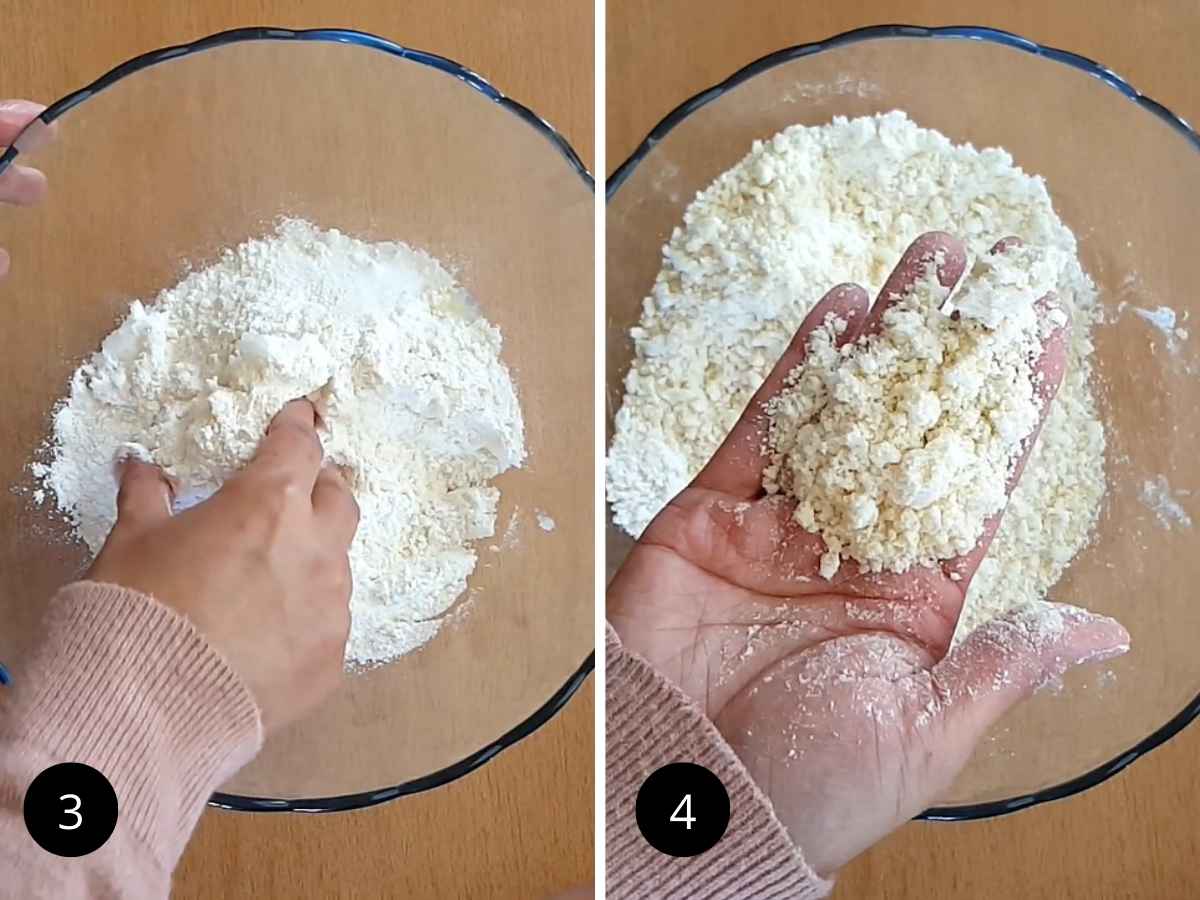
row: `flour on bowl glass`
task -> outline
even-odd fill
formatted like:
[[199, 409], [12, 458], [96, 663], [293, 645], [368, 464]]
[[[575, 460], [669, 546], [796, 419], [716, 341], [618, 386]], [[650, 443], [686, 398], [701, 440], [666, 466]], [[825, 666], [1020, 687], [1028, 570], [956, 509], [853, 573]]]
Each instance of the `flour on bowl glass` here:
[[1056, 215], [1043, 179], [1023, 172], [1004, 149], [957, 145], [936, 131], [920, 128], [901, 111], [854, 119], [838, 118], [820, 127], [795, 126], [753, 145], [747, 156], [697, 195], [663, 249], [663, 263], [637, 325], [631, 330], [635, 351], [607, 462], [607, 493], [615, 524], [637, 537], [662, 506], [697, 473], [726, 435], [815, 302], [837, 283], [858, 282], [874, 297], [908, 245], [923, 232], [941, 229], [963, 239], [972, 258], [983, 257], [998, 240], [1014, 234], [1056, 260], [1052, 289], [1070, 323], [1068, 370], [991, 548], [970, 587], [958, 628], [959, 636], [1011, 608], [1042, 599], [1090, 537], [1105, 489], [1105, 437], [1090, 387], [1093, 347], [1090, 329], [1100, 319], [1095, 286], [1079, 264], [1075, 237]]
[[248, 240], [146, 303], [134, 300], [125, 319], [73, 376], [70, 392], [56, 410], [44, 460], [31, 464], [33, 473], [92, 553], [98, 551], [116, 518], [113, 459], [132, 452], [159, 465], [178, 482], [177, 505], [187, 506], [209, 495], [251, 458], [271, 418], [288, 400], [310, 396], [323, 418], [320, 434], [327, 460], [346, 473], [361, 510], [360, 526], [350, 551], [354, 589], [347, 665], [355, 667], [390, 661], [427, 643], [438, 631], [442, 618], [464, 592], [477, 560], [473, 542], [493, 535], [500, 494], [491, 479], [525, 460], [524, 423], [513, 380], [500, 358], [501, 332], [478, 314], [465, 291], [435, 258], [400, 243], [369, 243], [292, 218], [265, 237]]

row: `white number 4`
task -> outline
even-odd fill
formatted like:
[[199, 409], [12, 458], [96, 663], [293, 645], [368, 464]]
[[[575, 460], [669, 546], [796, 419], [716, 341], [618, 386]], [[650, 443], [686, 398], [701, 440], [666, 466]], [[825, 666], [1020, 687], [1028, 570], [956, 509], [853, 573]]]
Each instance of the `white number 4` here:
[[75, 822], [71, 825], [59, 825], [59, 830], [74, 830], [79, 828], [82, 824], [83, 819], [79, 811], [81, 808], [81, 799], [78, 795], [72, 794], [66, 794], [59, 797], [59, 801], [65, 801], [74, 800], [74, 807], [65, 809], [64, 813], [75, 817]]
[[696, 820], [692, 815], [691, 800], [691, 794], [686, 794], [670, 817], [670, 821], [684, 823], [686, 827], [689, 831]]

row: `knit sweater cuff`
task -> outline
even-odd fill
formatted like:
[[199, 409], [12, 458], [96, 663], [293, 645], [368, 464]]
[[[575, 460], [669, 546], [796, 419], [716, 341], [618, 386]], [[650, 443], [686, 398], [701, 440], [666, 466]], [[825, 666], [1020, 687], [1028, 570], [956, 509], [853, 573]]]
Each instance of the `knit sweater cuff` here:
[[49, 605], [41, 639], [27, 658], [14, 660], [12, 685], [0, 692], [0, 751], [25, 769], [25, 784], [43, 768], [61, 762], [83, 762], [103, 772], [117, 792], [120, 820], [168, 872], [173, 868], [212, 791], [257, 754], [263, 738], [259, 711], [245, 683], [187, 619], [147, 595], [108, 584], [78, 582], [61, 589]]
[[[712, 723], [687, 696], [640, 657], [624, 648], [610, 626], [607, 641], [606, 694], [606, 817], [607, 895], [615, 900], [686, 897], [707, 900], [754, 897], [760, 900], [813, 900], [827, 896], [833, 885], [815, 874], [792, 843], [765, 796]], [[706, 767], [720, 779], [729, 793], [731, 816], [726, 832], [714, 848], [694, 858], [673, 858], [657, 852], [642, 836], [634, 819], [637, 790], [653, 771], [671, 762], [692, 762]]]

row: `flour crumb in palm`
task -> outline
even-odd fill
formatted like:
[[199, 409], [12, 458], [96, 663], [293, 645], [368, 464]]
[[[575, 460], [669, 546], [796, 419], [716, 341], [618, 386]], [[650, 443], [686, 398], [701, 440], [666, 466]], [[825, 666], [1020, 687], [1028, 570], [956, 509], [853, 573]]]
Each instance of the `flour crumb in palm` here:
[[961, 635], [1010, 608], [1042, 599], [1090, 537], [1105, 488], [1104, 461], [1105, 437], [1089, 383], [1093, 351], [1091, 328], [1100, 319], [1095, 286], [1079, 264], [1075, 237], [1056, 214], [1045, 181], [1022, 171], [1002, 148], [980, 150], [915, 125], [902, 111], [853, 119], [839, 117], [820, 127], [794, 126], [753, 145], [746, 157], [697, 194], [663, 248], [662, 266], [631, 335], [635, 348], [605, 472], [614, 523], [636, 537], [673, 495], [686, 486], [720, 444], [813, 305], [832, 285], [855, 281], [875, 295], [907, 246], [924, 231], [941, 230], [962, 237], [973, 259], [986, 254], [997, 239], [1016, 234], [1028, 244], [1061, 253], [1065, 260], [1053, 290], [1071, 321], [1067, 371], [991, 548], [970, 586], [957, 634]]
[[795, 521], [823, 537], [827, 548], [821, 560], [821, 575], [830, 579], [847, 557], [867, 572], [904, 572], [914, 566], [931, 566], [971, 551], [983, 536], [986, 521], [1004, 508], [1007, 483], [1039, 419], [1035, 363], [1050, 332], [1066, 323], [1065, 313], [1053, 306], [1040, 316], [1034, 305], [1052, 290], [1065, 259], [1059, 254], [1026, 245], [983, 256], [963, 279], [952, 301], [936, 277], [934, 257], [924, 260], [926, 271], [906, 296], [891, 299], [878, 332], [838, 346], [847, 324], [832, 315], [809, 336], [805, 360], [788, 375], [785, 388], [768, 403], [770, 461], [763, 479], [768, 493], [780, 493], [796, 499]]

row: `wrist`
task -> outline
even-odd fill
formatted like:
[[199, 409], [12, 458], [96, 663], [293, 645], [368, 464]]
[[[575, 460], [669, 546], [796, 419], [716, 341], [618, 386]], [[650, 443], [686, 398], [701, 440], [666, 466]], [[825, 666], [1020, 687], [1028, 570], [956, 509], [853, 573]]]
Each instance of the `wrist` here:
[[122, 819], [145, 845], [164, 848], [160, 863], [169, 870], [213, 789], [254, 756], [263, 740], [258, 709], [244, 683], [190, 622], [153, 598], [115, 585], [79, 581], [60, 590], [48, 607], [42, 639], [25, 658], [14, 660], [9, 713], [0, 723], [0, 746], [24, 759], [29, 777], [57, 762], [82, 762], [100, 771], [114, 785]]

